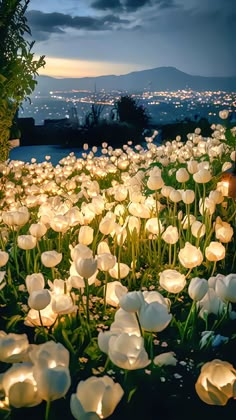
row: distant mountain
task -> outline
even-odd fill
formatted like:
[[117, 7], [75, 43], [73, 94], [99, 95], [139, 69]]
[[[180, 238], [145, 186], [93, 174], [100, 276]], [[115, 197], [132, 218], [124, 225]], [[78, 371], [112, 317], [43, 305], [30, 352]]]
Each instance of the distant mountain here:
[[132, 72], [128, 74], [119, 76], [111, 75], [95, 77], [73, 78], [68, 78], [58, 79], [46, 76], [39, 76], [35, 93], [40, 91], [42, 95], [54, 90], [64, 91], [68, 91], [73, 89], [78, 90], [89, 90], [93, 91], [96, 85], [97, 90], [105, 89], [107, 91], [115, 90], [133, 92], [140, 92], [145, 90], [156, 91], [185, 89], [189, 88], [198, 91], [208, 90], [215, 91], [219, 90], [236, 92], [236, 77], [207, 77], [190, 75], [179, 70], [173, 67], [160, 67], [147, 70]]

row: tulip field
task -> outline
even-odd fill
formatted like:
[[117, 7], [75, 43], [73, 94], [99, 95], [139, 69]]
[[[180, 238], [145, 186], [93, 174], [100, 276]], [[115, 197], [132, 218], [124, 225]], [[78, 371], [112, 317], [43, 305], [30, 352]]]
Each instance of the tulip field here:
[[49, 156], [40, 164], [33, 155], [29, 163], [16, 160], [0, 161], [0, 419], [76, 419], [80, 420], [115, 419], [196, 419], [224, 415], [230, 419], [236, 411], [236, 200], [229, 193], [229, 184], [222, 177], [222, 173], [233, 168], [235, 161], [236, 127], [227, 128], [226, 119], [220, 124], [213, 124], [211, 137], [203, 137], [199, 128], [182, 140], [179, 135], [156, 146], [154, 136], [146, 138], [146, 145], [133, 145], [132, 141], [117, 149], [103, 142], [101, 154], [97, 156], [95, 147], [89, 150], [85, 144], [81, 159], [72, 153], [53, 166]]

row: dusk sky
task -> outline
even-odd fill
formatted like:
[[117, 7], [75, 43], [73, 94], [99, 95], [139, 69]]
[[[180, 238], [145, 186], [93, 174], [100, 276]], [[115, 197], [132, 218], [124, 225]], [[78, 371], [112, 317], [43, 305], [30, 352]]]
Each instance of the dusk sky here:
[[36, 55], [46, 55], [46, 67], [39, 73], [57, 77], [74, 77], [95, 76], [111, 74], [124, 74], [134, 71], [148, 69], [163, 66], [173, 66], [189, 74], [208, 76], [236, 76], [236, 0], [31, 0], [27, 13], [28, 23], [32, 32], [32, 39], [36, 41], [34, 51]]

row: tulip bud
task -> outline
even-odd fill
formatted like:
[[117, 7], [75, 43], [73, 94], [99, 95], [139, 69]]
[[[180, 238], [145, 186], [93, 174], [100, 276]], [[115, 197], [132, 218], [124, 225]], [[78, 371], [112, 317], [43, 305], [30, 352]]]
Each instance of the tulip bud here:
[[139, 290], [138, 292], [134, 291], [132, 292], [128, 292], [128, 293], [123, 295], [120, 300], [120, 307], [126, 311], [129, 312], [137, 312], [141, 309], [141, 305], [144, 304], [144, 299], [142, 294]]
[[41, 258], [42, 264], [46, 267], [50, 268], [54, 267], [60, 263], [62, 259], [62, 254], [57, 252], [58, 251], [52, 250], [54, 251], [46, 251], [41, 254]]
[[89, 226], [81, 226], [79, 233], [78, 240], [80, 244], [89, 245], [93, 242], [93, 237], [94, 229]]
[[31, 235], [20, 235], [19, 237], [18, 235], [17, 241], [18, 247], [24, 250], [29, 250], [35, 248], [36, 244], [36, 238]]
[[236, 273], [232, 273], [226, 276], [216, 278], [215, 288], [216, 294], [224, 301], [229, 302], [236, 303]]
[[29, 294], [31, 294], [33, 291], [43, 289], [45, 285], [44, 277], [42, 273], [34, 273], [30, 275], [27, 275], [25, 280], [27, 289]]
[[178, 231], [176, 227], [169, 225], [165, 231], [164, 231], [162, 235], [162, 239], [167, 243], [170, 244], [174, 244], [178, 241], [179, 237]]
[[203, 298], [206, 294], [208, 290], [208, 281], [203, 278], [196, 277], [191, 279], [188, 289], [189, 296], [190, 296], [192, 300], [197, 301], [199, 301], [203, 299]]
[[96, 260], [92, 258], [89, 258], [85, 259], [80, 259], [75, 261], [76, 270], [80, 276], [87, 279], [93, 276], [95, 273], [97, 269], [97, 260]]
[[97, 267], [102, 271], [107, 271], [113, 268], [116, 262], [116, 257], [114, 256], [110, 253], [104, 253], [99, 255], [98, 254], [97, 261]]
[[42, 310], [48, 306], [51, 300], [51, 296], [49, 291], [46, 289], [42, 289], [40, 290], [36, 290], [31, 293], [28, 299], [28, 304], [30, 308], [34, 309], [39, 311]]
[[47, 227], [42, 223], [34, 223], [36, 224], [32, 224], [29, 229], [30, 234], [38, 239], [39, 239], [46, 234], [47, 230]]
[[169, 269], [163, 270], [165, 271], [160, 272], [160, 286], [164, 289], [171, 293], [178, 293], [183, 290], [186, 284], [186, 280], [184, 275], [175, 270]]
[[226, 252], [225, 248], [221, 243], [212, 241], [209, 245], [210, 246], [206, 247], [205, 254], [208, 261], [217, 261], [221, 260], [225, 258], [225, 252]]
[[188, 181], [190, 177], [188, 172], [185, 168], [181, 168], [176, 171], [176, 178], [178, 182], [183, 183], [187, 182]]
[[147, 187], [151, 190], [157, 190], [163, 187], [164, 186], [164, 182], [161, 176], [159, 175], [153, 175], [151, 176], [150, 176], [147, 182]]
[[42, 369], [38, 365], [34, 369], [34, 375], [37, 383], [39, 396], [44, 400], [49, 401], [53, 401], [60, 398], [64, 397], [69, 389], [71, 384], [71, 380], [69, 370], [67, 367], [61, 366], [60, 365], [55, 367]]

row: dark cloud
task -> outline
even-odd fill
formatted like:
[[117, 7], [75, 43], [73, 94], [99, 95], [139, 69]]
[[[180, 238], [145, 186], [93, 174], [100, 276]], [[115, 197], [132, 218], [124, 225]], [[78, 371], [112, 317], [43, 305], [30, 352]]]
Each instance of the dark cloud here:
[[91, 5], [94, 9], [105, 11], [105, 10], [120, 11], [122, 10], [122, 5], [120, 1], [121, 0], [95, 0], [97, 1], [93, 1]]
[[108, 10], [115, 12], [119, 11], [126, 12], [133, 12], [144, 7], [145, 6], [156, 6], [161, 9], [165, 9], [175, 7], [175, 0], [96, 0], [91, 3], [91, 7], [95, 9], [103, 11]]
[[39, 40], [44, 40], [49, 38], [50, 34], [55, 33], [64, 33], [67, 28], [71, 28], [79, 30], [98, 31], [104, 31], [116, 29], [122, 26], [130, 23], [130, 21], [126, 19], [122, 19], [117, 16], [113, 15], [108, 15], [100, 17], [81, 16], [77, 16], [73, 17], [67, 14], [59, 13], [55, 12], [51, 13], [45, 13], [36, 10], [32, 10], [27, 13], [27, 19], [30, 27], [32, 31], [33, 37]]

